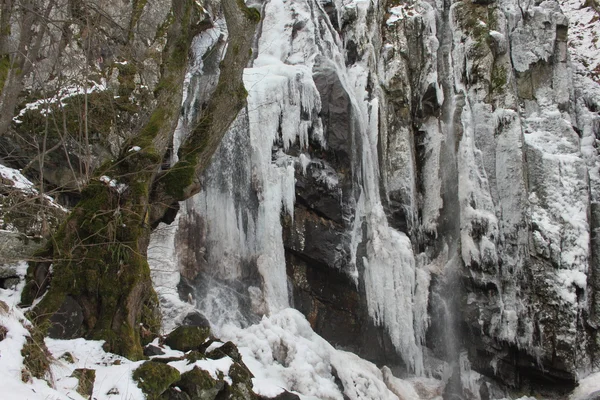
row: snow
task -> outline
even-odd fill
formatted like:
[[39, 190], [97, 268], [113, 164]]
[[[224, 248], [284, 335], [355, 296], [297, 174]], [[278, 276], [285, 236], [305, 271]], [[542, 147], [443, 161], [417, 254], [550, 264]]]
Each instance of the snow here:
[[225, 357], [215, 360], [209, 359], [196, 361], [191, 363], [187, 360], [169, 362], [168, 365], [178, 369], [181, 374], [190, 371], [196, 367], [206, 371], [215, 379], [219, 379], [219, 375], [223, 374], [225, 376], [229, 375], [229, 371], [234, 362], [230, 357]]
[[600, 390], [600, 372], [596, 372], [580, 380], [577, 387], [571, 395], [570, 394], [569, 400], [587, 400], [596, 396]]
[[[46, 338], [46, 345], [56, 360], [52, 365], [51, 369], [54, 382], [57, 390], [73, 396], [78, 381], [71, 377], [74, 370], [79, 368], [94, 369], [96, 373], [93, 392], [93, 396], [99, 400], [105, 400], [125, 398], [130, 399], [142, 399], [146, 398], [131, 377], [132, 372], [144, 362], [132, 362], [123, 357], [108, 353], [102, 349], [103, 341], [94, 341], [82, 339], [60, 340]], [[70, 363], [60, 358], [67, 352], [72, 355], [75, 363]]]
[[[301, 399], [341, 400], [345, 396], [351, 400], [385, 400], [414, 399], [415, 387], [419, 381], [401, 380], [393, 377], [387, 367], [381, 370], [371, 362], [366, 361], [351, 353], [337, 350], [321, 337], [314, 333], [305, 317], [295, 309], [284, 309], [268, 317], [264, 317], [260, 322], [245, 329], [230, 325], [223, 328], [221, 333], [223, 340], [231, 340], [237, 343], [245, 363], [255, 376], [254, 382], [258, 382], [258, 392], [275, 394], [284, 389], [301, 395]], [[337, 376], [342, 383], [343, 392], [335, 382]]]
[[585, 2], [581, 0], [561, 0], [560, 3], [563, 11], [569, 20], [569, 38], [568, 42], [571, 56], [577, 73], [591, 78], [596, 82], [600, 82], [600, 23], [598, 23], [598, 12], [591, 6], [584, 6]]
[[100, 181], [104, 183], [110, 187], [115, 189], [119, 194], [123, 193], [127, 188], [127, 184], [118, 183], [118, 181], [109, 177], [109, 176], [104, 175], [99, 178]]
[[67, 86], [59, 89], [58, 93], [51, 97], [40, 99], [25, 105], [13, 119], [14, 123], [23, 123], [20, 119], [22, 117], [29, 111], [36, 110], [40, 110], [40, 114], [45, 115], [51, 112], [50, 106], [57, 103], [61, 108], [66, 106], [65, 100], [72, 97], [80, 95], [103, 91], [107, 91], [107, 85], [106, 81], [103, 77], [100, 83], [92, 81], [88, 81], [88, 86], [77, 85]]

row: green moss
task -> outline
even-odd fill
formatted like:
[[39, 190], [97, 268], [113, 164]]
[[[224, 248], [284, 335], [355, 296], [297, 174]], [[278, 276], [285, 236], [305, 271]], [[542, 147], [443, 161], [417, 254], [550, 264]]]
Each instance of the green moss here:
[[165, 20], [158, 28], [156, 32], [154, 40], [156, 41], [165, 38], [169, 28], [173, 23], [175, 19], [174, 15], [171, 9]]
[[181, 375], [181, 378], [177, 385], [180, 389], [194, 399], [214, 399], [217, 394], [223, 389], [224, 385], [223, 381], [213, 379], [209, 373], [195, 366], [192, 370]]
[[8, 55], [3, 55], [5, 56], [0, 57], [0, 94], [4, 88], [4, 84], [9, 73], [10, 67], [10, 59]]
[[507, 72], [506, 67], [495, 64], [492, 70], [491, 77], [491, 92], [504, 92], [508, 80], [507, 76]]
[[119, 73], [118, 79], [119, 83], [119, 90], [118, 94], [121, 96], [128, 96], [135, 90], [136, 86], [135, 82], [135, 78], [138, 72], [136, 67], [133, 62], [130, 61], [126, 63], [117, 63], [116, 66]]
[[185, 355], [185, 359], [189, 361], [190, 363], [194, 363], [199, 360], [204, 360], [207, 358], [202, 352], [194, 350], [191, 351]]
[[242, 0], [237, 0], [238, 5], [242, 10], [247, 18], [251, 21], [255, 23], [256, 23], [260, 22], [261, 18], [261, 16], [259, 10], [255, 8], [251, 7], [247, 7], [244, 1]]
[[202, 346], [202, 345], [210, 335], [210, 329], [206, 327], [186, 326], [180, 326], [170, 333], [165, 340], [165, 344], [174, 349], [186, 352], [192, 350], [196, 350]]
[[192, 184], [195, 173], [195, 163], [192, 163], [186, 160], [184, 160], [175, 164], [161, 179], [163, 185], [166, 193], [176, 199], [185, 199], [184, 189]]
[[232, 380], [232, 385], [228, 386], [226, 390], [228, 393], [227, 398], [233, 400], [250, 400], [259, 398], [252, 391], [253, 386], [252, 381], [253, 376], [245, 365], [236, 362], [230, 367], [229, 374]]
[[178, 370], [166, 364], [150, 361], [143, 364], [133, 372], [133, 378], [137, 383], [138, 387], [146, 394], [148, 400], [159, 399], [161, 394], [167, 390], [171, 384], [177, 382], [180, 378], [180, 374]]
[[133, 40], [134, 36], [134, 29], [137, 25], [140, 18], [143, 12], [144, 8], [147, 3], [147, 0], [132, 0], [132, 12], [129, 26], [129, 30], [128, 37], [129, 41]]
[[140, 336], [142, 345], [145, 346], [151, 342], [159, 335], [161, 326], [161, 318], [159, 310], [158, 298], [156, 293], [152, 293], [149, 300], [142, 306], [141, 318], [139, 323], [143, 326], [143, 330]]
[[475, 45], [471, 50], [471, 56], [475, 58], [483, 57], [490, 51], [489, 46], [490, 37], [489, 36], [490, 28], [489, 23], [490, 9], [486, 6], [475, 4], [468, 0], [456, 4], [454, 10], [454, 14], [457, 24], [465, 34], [469, 35], [475, 41]]

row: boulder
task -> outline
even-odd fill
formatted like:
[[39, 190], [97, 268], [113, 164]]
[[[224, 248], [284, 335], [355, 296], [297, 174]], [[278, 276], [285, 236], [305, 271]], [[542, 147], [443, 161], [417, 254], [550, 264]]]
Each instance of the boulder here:
[[171, 385], [179, 380], [181, 376], [178, 370], [166, 364], [152, 361], [148, 361], [143, 364], [133, 372], [133, 379], [137, 382], [138, 386], [146, 395], [148, 400], [158, 399]]
[[210, 329], [210, 324], [208, 320], [201, 313], [197, 311], [192, 311], [186, 315], [181, 324], [183, 326], [190, 326], [208, 328]]
[[186, 352], [192, 350], [197, 349], [203, 345], [210, 335], [210, 329], [206, 327], [192, 326], [180, 326], [170, 333], [165, 340], [165, 344], [174, 349]]
[[221, 380], [215, 380], [208, 372], [196, 367], [191, 370], [181, 375], [181, 380], [176, 384], [179, 388], [193, 399], [204, 400], [211, 400], [215, 399], [217, 395], [224, 387], [224, 382]]

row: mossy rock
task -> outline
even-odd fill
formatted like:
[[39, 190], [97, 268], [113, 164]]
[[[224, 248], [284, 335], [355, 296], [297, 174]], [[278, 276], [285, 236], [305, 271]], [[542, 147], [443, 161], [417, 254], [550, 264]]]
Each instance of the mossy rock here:
[[258, 397], [252, 390], [253, 386], [252, 381], [253, 375], [243, 363], [235, 362], [230, 368], [229, 375], [232, 380], [232, 384], [226, 386], [224, 392], [220, 395], [219, 399], [238, 400], [251, 400], [258, 399]]
[[191, 370], [181, 375], [181, 378], [177, 385], [181, 390], [189, 395], [193, 400], [214, 400], [218, 394], [222, 391], [225, 386], [224, 381], [214, 379], [208, 372], [197, 367], [195, 367]]
[[165, 344], [174, 349], [186, 352], [191, 350], [195, 350], [201, 347], [208, 338], [210, 334], [210, 328], [205, 327], [180, 326], [170, 333], [165, 340]]
[[168, 389], [170, 385], [178, 381], [181, 375], [178, 370], [166, 364], [150, 361], [145, 363], [133, 372], [133, 378], [137, 383], [140, 388], [146, 395], [148, 400], [159, 399], [162, 393]]
[[176, 386], [172, 386], [166, 391], [161, 395], [161, 399], [164, 400], [193, 400], [188, 394], [182, 391], [177, 387]]
[[76, 391], [84, 397], [89, 398], [92, 396], [96, 375], [96, 371], [92, 369], [74, 369], [72, 376], [78, 379], [79, 382]]
[[199, 360], [204, 360], [208, 357], [205, 354], [199, 351], [195, 350], [191, 351], [185, 355], [185, 359], [189, 361], [191, 363], [193, 363]]
[[241, 362], [241, 356], [236, 345], [230, 341], [228, 341], [220, 347], [213, 350], [206, 354], [206, 357], [213, 359], [220, 359], [227, 356], [233, 360], [237, 362]]

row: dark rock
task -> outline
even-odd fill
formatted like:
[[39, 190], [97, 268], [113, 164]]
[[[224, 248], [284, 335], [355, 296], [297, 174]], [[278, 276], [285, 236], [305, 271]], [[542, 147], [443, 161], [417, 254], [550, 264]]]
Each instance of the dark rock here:
[[181, 375], [181, 378], [177, 385], [182, 391], [189, 395], [192, 399], [211, 400], [215, 399], [217, 395], [224, 387], [224, 382], [221, 380], [214, 380], [209, 373], [195, 366], [192, 370]]
[[148, 399], [153, 399], [157, 398], [168, 389], [170, 385], [178, 381], [181, 376], [178, 370], [168, 365], [152, 361], [148, 361], [143, 364], [134, 371], [132, 376], [142, 391], [146, 394]]
[[293, 225], [284, 231], [284, 243], [287, 248], [304, 257], [315, 260], [319, 263], [335, 269], [339, 268], [341, 263], [345, 261], [344, 240], [345, 236], [341, 226], [323, 218], [301, 207], [296, 207], [294, 217]]
[[8, 332], [7, 328], [3, 327], [5, 326], [0, 325], [0, 341], [3, 341], [6, 337], [6, 335]]
[[203, 360], [207, 358], [207, 357], [204, 353], [200, 351], [193, 350], [187, 353], [186, 352], [185, 359], [187, 360], [191, 363], [193, 363], [199, 360]]
[[237, 347], [231, 341], [225, 342], [225, 344], [218, 348], [213, 350], [205, 355], [209, 358], [214, 359], [220, 359], [224, 357], [229, 356], [233, 360], [237, 362], [241, 362], [241, 356], [239, 352]]
[[199, 327], [210, 328], [210, 324], [208, 320], [201, 313], [197, 311], [192, 311], [186, 315], [181, 324], [183, 326], [188, 326]]
[[344, 220], [343, 215], [341, 194], [339, 190], [330, 190], [325, 183], [319, 181], [314, 177], [323, 174], [337, 175], [335, 171], [326, 169], [325, 165], [318, 165], [321, 163], [314, 163], [309, 165], [307, 174], [296, 174], [296, 204], [305, 207], [324, 219], [333, 221], [338, 224], [343, 224]]
[[162, 364], [167, 364], [174, 361], [179, 361], [183, 359], [183, 357], [177, 357], [173, 356], [167, 357], [161, 357], [157, 356], [157, 357], [152, 358], [152, 361], [157, 362], [164, 363]]
[[337, 73], [336, 69], [323, 61], [320, 65], [315, 66], [313, 78], [321, 97], [322, 105], [321, 114], [325, 127], [327, 144], [329, 148], [347, 154], [351, 154], [352, 144], [351, 134], [352, 130], [351, 105], [350, 98], [343, 85]]
[[16, 271], [14, 267], [10, 265], [0, 265], [0, 279], [5, 278], [16, 276]]
[[210, 334], [210, 329], [206, 327], [190, 326], [180, 326], [170, 333], [165, 340], [165, 344], [174, 349], [186, 352], [200, 348], [208, 338]]
[[4, 278], [0, 278], [0, 288], [7, 289], [12, 289], [16, 287], [19, 283], [20, 282], [20, 278], [16, 276], [12, 277]]
[[93, 391], [96, 375], [96, 371], [92, 369], [74, 369], [72, 376], [78, 379], [79, 382], [76, 391], [84, 397], [87, 398], [91, 398]]
[[300, 400], [300, 397], [295, 394], [291, 393], [287, 391], [285, 391], [274, 397], [259, 396], [259, 400]]
[[73, 297], [67, 296], [65, 300], [57, 312], [53, 314], [49, 321], [52, 324], [48, 330], [48, 336], [52, 338], [63, 339], [70, 339], [75, 337], [81, 333], [83, 320], [83, 312], [82, 308]]
[[175, 387], [171, 387], [164, 392], [161, 396], [161, 400], [192, 400], [192, 398], [186, 393], [182, 391], [176, 385]]
[[253, 375], [243, 363], [235, 362], [230, 368], [229, 375], [232, 380], [232, 385], [226, 384], [224, 390], [217, 398], [219, 400], [257, 400], [258, 396], [251, 390], [253, 386], [252, 381]]
[[157, 346], [151, 344], [144, 347], [143, 354], [148, 357], [166, 354]]

